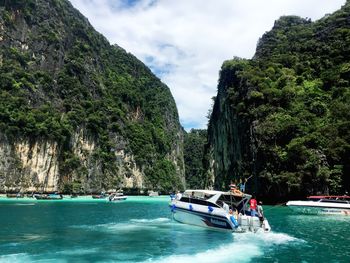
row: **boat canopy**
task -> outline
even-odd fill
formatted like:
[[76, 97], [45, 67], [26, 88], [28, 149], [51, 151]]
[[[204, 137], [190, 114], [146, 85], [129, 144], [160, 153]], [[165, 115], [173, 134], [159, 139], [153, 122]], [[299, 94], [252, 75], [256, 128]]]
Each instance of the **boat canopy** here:
[[252, 196], [248, 194], [238, 194], [240, 195], [235, 194], [231, 191], [223, 192], [224, 191], [206, 190], [186, 190], [183, 195], [182, 200], [190, 203], [196, 201], [193, 199], [204, 200], [212, 204], [219, 205], [217, 206], [224, 207], [224, 204], [226, 204], [230, 207], [236, 209], [240, 212], [245, 209], [245, 207], [251, 198]]

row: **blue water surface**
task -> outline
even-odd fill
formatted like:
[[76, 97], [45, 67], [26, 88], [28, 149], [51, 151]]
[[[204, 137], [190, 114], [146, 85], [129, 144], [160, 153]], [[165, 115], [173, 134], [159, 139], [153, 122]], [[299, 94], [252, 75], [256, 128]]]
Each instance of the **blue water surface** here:
[[314, 216], [293, 214], [287, 207], [277, 206], [264, 206], [265, 213], [269, 220], [273, 231], [269, 233], [254, 233], [235, 234], [224, 232], [211, 231], [203, 228], [181, 224], [172, 220], [167, 197], [130, 197], [125, 201], [111, 203], [104, 200], [83, 199], [50, 201], [42, 201], [0, 198], [0, 262], [161, 262], [311, 262], [350, 262], [350, 217], [342, 216]]

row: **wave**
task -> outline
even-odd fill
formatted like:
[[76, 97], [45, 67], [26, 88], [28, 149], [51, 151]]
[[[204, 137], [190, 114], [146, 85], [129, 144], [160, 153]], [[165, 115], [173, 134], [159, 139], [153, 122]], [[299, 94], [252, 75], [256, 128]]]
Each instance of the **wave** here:
[[26, 253], [15, 253], [17, 254], [0, 255], [0, 263], [12, 263], [35, 262], [40, 262], [51, 263], [49, 262], [56, 263], [65, 263], [68, 261], [64, 259], [51, 258], [45, 257], [47, 258], [41, 258], [38, 256], [32, 256]]
[[202, 263], [223, 262], [221, 263], [230, 262], [250, 262], [252, 258], [257, 257], [263, 254], [262, 250], [257, 246], [253, 244], [245, 244], [231, 243], [233, 244], [225, 245], [215, 249], [211, 249], [204, 252], [200, 252], [193, 255], [174, 255], [154, 260], [151, 259], [145, 262], [155, 262], [160, 263], [165, 262], [170, 263], [183, 262]]
[[70, 260], [66, 259], [61, 259], [58, 257], [77, 256], [83, 256], [96, 253], [98, 249], [93, 249], [77, 248], [79, 249], [74, 249], [58, 251], [57, 252], [40, 254], [34, 255], [30, 255], [26, 253], [19, 253], [3, 255], [0, 255], [0, 263], [7, 263], [28, 262], [53, 262], [57, 263], [64, 262], [70, 262]]
[[15, 254], [1, 255], [0, 258], [0, 262], [3, 263], [8, 263], [25, 262], [29, 262], [31, 261], [31, 257], [26, 253], [17, 253]]
[[86, 249], [88, 248], [77, 248], [75, 249], [66, 250], [58, 251], [55, 254], [67, 256], [80, 256], [92, 254], [99, 252], [97, 248]]
[[207, 251], [191, 254], [173, 255], [156, 259], [150, 259], [144, 262], [168, 263], [183, 262], [189, 261], [195, 263], [208, 263], [215, 262], [219, 263], [234, 262], [251, 262], [254, 258], [262, 256], [266, 250], [276, 245], [305, 242], [305, 241], [296, 238], [283, 233], [276, 233], [272, 232], [268, 233], [259, 232], [257, 233], [247, 233], [233, 234], [233, 243], [222, 245], [217, 248], [207, 250]]
[[126, 231], [142, 229], [148, 229], [146, 228], [152, 229], [157, 228], [163, 226], [166, 224], [171, 222], [171, 219], [167, 218], [157, 218], [153, 219], [132, 219], [127, 222], [119, 223], [112, 223], [93, 225], [85, 225], [71, 226], [74, 228], [82, 228], [91, 230], [96, 231], [100, 231], [104, 232], [106, 231], [111, 232], [118, 231], [118, 232], [122, 231]]
[[139, 223], [160, 223], [169, 222], [172, 220], [168, 218], [157, 218], [155, 219], [133, 219], [129, 220], [132, 222]]
[[260, 244], [258, 245], [268, 246], [285, 244], [293, 242], [306, 242], [302, 240], [289, 235], [284, 233], [280, 233], [270, 232], [266, 233], [262, 232], [253, 233], [249, 232], [250, 233], [237, 234], [233, 234], [234, 237], [234, 241], [241, 242], [252, 242]]

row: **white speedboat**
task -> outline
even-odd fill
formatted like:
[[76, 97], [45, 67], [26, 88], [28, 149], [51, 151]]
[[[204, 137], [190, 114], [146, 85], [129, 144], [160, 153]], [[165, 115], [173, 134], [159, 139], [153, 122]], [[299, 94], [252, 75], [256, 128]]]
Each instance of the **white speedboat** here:
[[251, 216], [247, 205], [252, 196], [244, 193], [236, 194], [238, 193], [207, 190], [186, 190], [180, 200], [176, 199], [172, 200], [170, 204], [171, 210], [173, 214], [173, 218], [177, 221], [182, 223], [200, 226], [220, 230], [226, 230], [236, 232], [244, 232], [249, 231], [254, 232], [261, 230], [268, 233], [271, 229], [267, 219], [263, 217]]
[[159, 192], [155, 191], [149, 191], [148, 193], [149, 197], [154, 197], [159, 196]]
[[127, 198], [127, 196], [124, 196], [123, 192], [118, 192], [110, 194], [108, 199], [110, 199], [108, 200], [112, 202], [115, 201], [119, 201], [126, 200]]
[[350, 215], [350, 196], [343, 195], [345, 196], [309, 196], [306, 201], [288, 201], [286, 205], [294, 211], [299, 213], [310, 214], [319, 214], [342, 215]]

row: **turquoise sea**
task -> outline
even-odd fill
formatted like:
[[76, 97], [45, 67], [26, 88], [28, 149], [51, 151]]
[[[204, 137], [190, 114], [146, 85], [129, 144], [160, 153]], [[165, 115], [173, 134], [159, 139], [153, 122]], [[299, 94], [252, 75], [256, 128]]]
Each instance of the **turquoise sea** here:
[[172, 220], [168, 205], [169, 197], [129, 197], [128, 200], [115, 203], [85, 198], [67, 199], [56, 201], [36, 201], [32, 199], [12, 199], [0, 198], [0, 262], [163, 262], [288, 262], [350, 262], [350, 217], [299, 215], [293, 214], [287, 207], [277, 206], [265, 206], [264, 209], [273, 231], [269, 233], [252, 233], [236, 234], [212, 231], [202, 228], [181, 224]]

